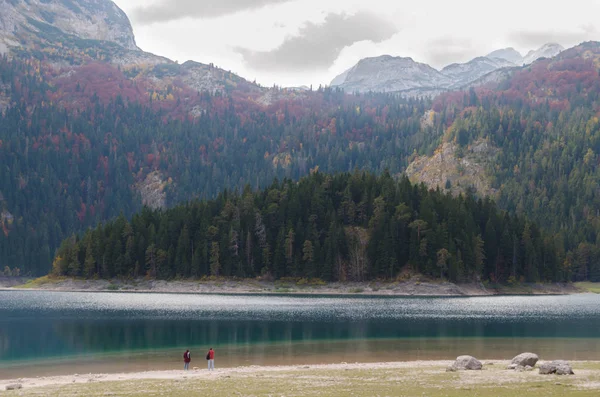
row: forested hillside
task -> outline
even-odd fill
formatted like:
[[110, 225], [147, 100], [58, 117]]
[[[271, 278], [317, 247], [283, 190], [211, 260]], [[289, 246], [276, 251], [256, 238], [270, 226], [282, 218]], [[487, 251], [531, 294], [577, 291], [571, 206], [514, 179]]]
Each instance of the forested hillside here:
[[565, 265], [577, 269], [574, 279], [598, 278], [592, 269], [600, 260], [600, 77], [600, 48], [597, 43], [587, 43], [563, 53], [556, 58], [538, 61], [493, 89], [472, 90], [469, 95], [449, 95], [438, 98], [433, 108], [438, 110], [438, 121], [444, 131], [444, 140], [454, 142], [459, 145], [458, 156], [476, 142], [484, 140], [497, 149], [497, 158], [487, 165], [487, 176], [492, 186], [497, 192], [497, 203], [502, 208], [536, 221], [553, 234], [559, 248], [573, 251], [563, 254]]
[[[441, 142], [458, 144], [457, 158], [483, 140], [498, 154], [486, 165], [484, 174], [500, 207], [539, 224], [547, 231], [545, 246], [551, 246], [560, 266], [569, 268], [573, 279], [597, 279], [594, 267], [600, 260], [599, 184], [600, 138], [598, 99], [600, 88], [600, 44], [587, 43], [561, 53], [557, 58], [541, 60], [492, 85], [443, 95], [433, 100], [407, 100], [384, 94], [349, 95], [328, 88], [311, 91], [264, 89], [223, 75], [227, 82], [223, 90], [195, 91], [176, 74], [157, 86], [156, 73], [171, 74], [169, 67], [128, 69], [97, 61], [81, 65], [74, 71], [65, 71], [39, 57], [0, 57], [0, 154], [3, 166], [0, 175], [0, 265], [20, 268], [23, 273], [42, 274], [48, 272], [57, 247], [64, 238], [122, 214], [128, 219], [145, 205], [166, 208], [195, 198], [210, 199], [226, 188], [267, 187], [275, 177], [296, 180], [316, 169], [330, 173], [363, 170], [380, 173], [387, 169], [397, 179], [416, 155], [432, 154]], [[472, 190], [468, 183], [459, 189]]]
[[[4, 166], [0, 175], [0, 207], [2, 232], [0, 236], [0, 264], [19, 268], [24, 273], [43, 274], [48, 271], [56, 248], [65, 237], [123, 213], [128, 218], [145, 203], [161, 208], [195, 198], [211, 198], [226, 188], [241, 187], [248, 183], [255, 187], [266, 186], [276, 177], [298, 178], [315, 168], [325, 171], [347, 171], [357, 168], [398, 173], [403, 169], [415, 147], [436, 146], [438, 138], [420, 134], [420, 117], [429, 105], [424, 101], [408, 101], [383, 95], [350, 96], [328, 89], [295, 95], [274, 90], [273, 95], [283, 97], [269, 106], [261, 106], [235, 92], [231, 94], [179, 90], [146, 96], [146, 92], [139, 89], [144, 81], [130, 80], [115, 67], [105, 64], [91, 65], [68, 80], [55, 79], [55, 70], [36, 60], [22, 61], [0, 57], [0, 102], [7, 106], [0, 114], [0, 157]], [[203, 110], [197, 117], [187, 115], [186, 99]]]
[[[111, 278], [116, 276], [135, 277], [144, 275], [161, 278], [215, 276], [253, 277], [259, 275], [276, 278], [296, 277], [362, 281], [379, 278], [394, 279], [406, 264], [415, 271], [435, 277], [447, 277], [453, 281], [486, 280], [502, 282], [515, 280], [538, 281], [562, 281], [570, 279], [573, 269], [563, 266], [556, 253], [554, 241], [541, 233], [537, 225], [497, 210], [492, 201], [447, 194], [410, 183], [405, 176], [396, 182], [387, 171], [378, 177], [368, 173], [356, 172], [334, 175], [316, 173], [297, 182], [287, 179], [261, 191], [254, 191], [248, 186], [240, 192], [223, 192], [214, 200], [193, 202], [165, 211], [144, 210], [129, 221], [122, 216], [79, 237], [74, 235], [63, 242], [54, 261], [53, 272], [59, 275]], [[600, 276], [600, 265], [591, 270]]]

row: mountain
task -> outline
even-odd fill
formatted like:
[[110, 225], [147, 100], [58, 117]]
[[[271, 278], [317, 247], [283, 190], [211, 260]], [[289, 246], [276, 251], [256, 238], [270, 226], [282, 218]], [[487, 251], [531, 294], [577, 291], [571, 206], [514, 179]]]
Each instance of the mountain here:
[[441, 73], [451, 79], [452, 83], [448, 88], [453, 89], [459, 89], [496, 70], [508, 67], [514, 67], [514, 64], [501, 58], [478, 57], [466, 63], [460, 64], [457, 63], [447, 66], [441, 70]]
[[494, 51], [486, 55], [486, 58], [497, 59], [502, 59], [515, 65], [521, 65], [523, 61], [523, 56], [518, 51], [511, 47], [507, 48]]
[[538, 49], [530, 51], [523, 59], [523, 64], [528, 65], [541, 58], [552, 58], [564, 51], [564, 47], [558, 44], [554, 43], [550, 43], [544, 45]]
[[[216, 66], [190, 61], [180, 65], [164, 57], [145, 52], [137, 47], [131, 25], [125, 13], [109, 0], [26, 0], [0, 0], [0, 52], [24, 59], [36, 58], [55, 70], [58, 85], [63, 85], [65, 80], [74, 81], [81, 76], [92, 77], [86, 71], [94, 64], [94, 70], [104, 69], [100, 75], [111, 74], [110, 65], [115, 66], [125, 73], [127, 79], [137, 79], [137, 99], [143, 95], [150, 95], [167, 91], [170, 86], [178, 86], [189, 91], [200, 91], [221, 92], [232, 89], [253, 93], [256, 98], [266, 90]], [[187, 110], [193, 115], [199, 114], [191, 103]]]
[[11, 47], [22, 46], [32, 49], [45, 44], [56, 44], [51, 42], [57, 34], [73, 35], [81, 39], [104, 41], [115, 43], [127, 50], [138, 51], [130, 22], [125, 13], [112, 2], [104, 0], [63, 0], [59, 1], [39, 0], [0, 0], [0, 47], [0, 52], [7, 52]]
[[400, 92], [416, 90], [427, 92], [444, 88], [450, 85], [451, 81], [448, 77], [426, 64], [416, 62], [411, 58], [386, 56], [362, 59], [352, 68], [345, 73], [345, 77], [339, 76], [333, 82], [341, 82], [338, 86], [348, 92]]
[[[250, 222], [257, 207], [265, 227], [259, 252], [272, 264], [282, 265], [281, 249], [275, 246], [285, 219], [301, 219], [293, 228], [299, 234], [325, 236], [321, 214], [320, 200], [284, 201], [290, 191], [274, 189], [255, 196], [242, 204], [251, 212], [240, 213], [226, 201], [238, 193], [272, 185], [289, 187], [302, 176], [358, 169], [400, 177], [405, 170], [415, 170], [413, 177], [455, 193], [476, 189], [483, 209], [488, 194], [505, 210], [539, 223], [546, 231], [543, 249], [531, 243], [542, 234], [530, 223], [506, 227], [500, 244], [525, 250], [509, 257], [486, 256], [483, 273], [489, 275], [503, 267], [502, 275], [531, 280], [600, 279], [596, 268], [600, 225], [598, 197], [600, 124], [596, 119], [600, 108], [600, 44], [586, 43], [524, 67], [501, 68], [478, 78], [471, 89], [445, 92], [432, 100], [403, 98], [397, 95], [375, 94], [351, 95], [330, 87], [313, 90], [264, 88], [214, 66], [190, 61], [180, 65], [165, 58], [121, 45], [117, 36], [110, 40], [83, 38], [86, 32], [38, 21], [34, 11], [4, 2], [36, 22], [16, 36], [12, 30], [2, 30], [2, 37], [13, 37], [8, 53], [0, 57], [0, 157], [5, 166], [0, 172], [0, 266], [19, 267], [24, 273], [45, 274], [50, 267], [57, 248], [66, 237], [76, 240], [87, 229], [122, 215], [125, 220], [142, 210], [142, 217], [153, 218], [152, 211], [143, 211], [143, 205], [164, 209], [195, 199], [219, 198], [206, 208], [210, 222], [192, 226], [196, 232], [211, 233], [210, 243], [200, 235], [189, 237], [204, 255], [214, 242], [227, 251], [232, 222]], [[455, 80], [430, 67], [406, 58], [371, 59], [349, 71], [345, 79], [359, 87], [364, 82], [375, 88], [391, 89], [370, 76], [382, 67], [394, 90], [413, 95], [434, 94], [450, 90]], [[158, 241], [168, 257], [178, 259], [178, 239], [187, 240], [183, 228], [176, 238], [168, 218], [141, 232], [145, 240], [111, 239], [108, 247], [101, 238], [68, 259], [74, 265], [84, 254], [105, 247], [94, 256], [97, 266], [113, 266], [120, 275], [128, 260], [125, 253], [135, 249], [137, 258], [143, 258], [144, 241]], [[395, 190], [389, 184], [362, 200], [358, 181], [353, 181], [342, 194], [351, 197], [342, 213], [327, 214], [346, 227], [369, 227], [370, 213]], [[461, 263], [471, 265], [482, 241], [468, 236], [447, 240], [450, 253], [459, 240]], [[501, 223], [476, 216], [485, 252], [498, 252], [492, 230], [500, 231]], [[489, 67], [486, 59], [453, 69], [456, 76], [479, 74], [478, 67]], [[422, 231], [426, 235], [444, 236], [444, 227], [454, 227], [467, 218], [460, 216], [447, 225], [438, 223]], [[444, 242], [429, 240], [413, 252], [410, 263], [421, 263], [427, 249]], [[420, 218], [434, 219], [439, 208], [427, 202]], [[406, 80], [387, 64], [401, 67], [412, 80]], [[76, 6], [82, 10], [100, 3], [80, 1]], [[382, 241], [380, 234], [353, 235]], [[301, 211], [303, 217], [286, 218], [288, 213]], [[343, 196], [333, 196], [334, 204], [336, 209]], [[558, 268], [546, 268], [549, 262], [563, 264]], [[185, 218], [187, 213], [175, 209], [176, 216]], [[145, 271], [149, 265], [145, 260], [138, 265]], [[337, 188], [325, 181], [322, 189]], [[447, 167], [446, 174], [432, 167]], [[126, 33], [128, 22], [118, 29]], [[409, 206], [415, 196], [404, 199]]]
[[531, 52], [524, 57], [512, 47], [495, 51], [484, 57], [478, 57], [466, 63], [456, 63], [449, 65], [438, 71], [428, 65], [416, 62], [409, 58], [392, 57], [388, 55], [372, 58], [367, 58], [360, 61], [352, 68], [333, 79], [330, 86], [339, 87], [349, 92], [396, 92], [408, 96], [435, 96], [440, 93], [451, 90], [468, 88], [474, 86], [488, 74], [499, 70], [532, 63], [539, 58], [556, 56], [563, 48], [557, 44], [547, 44], [539, 49]]
[[[572, 280], [600, 279], [600, 213], [595, 209], [600, 208], [600, 196], [596, 187], [600, 185], [600, 125], [598, 114], [600, 103], [600, 42], [588, 42], [562, 52], [553, 58], [540, 59], [525, 68], [516, 68], [503, 80], [491, 82], [484, 88], [471, 89], [468, 95], [463, 92], [446, 93], [435, 99], [431, 112], [430, 131], [440, 128], [441, 144], [431, 153], [415, 157], [406, 170], [411, 179], [453, 193], [470, 190], [494, 198], [501, 207], [539, 222], [542, 227], [555, 233], [551, 239], [556, 248], [554, 255], [561, 256], [563, 265], [556, 271], [569, 273]], [[525, 263], [529, 277], [550, 278], [552, 274], [541, 274], [536, 265], [550, 257], [543, 254], [531, 263]], [[522, 259], [516, 257], [511, 260], [512, 264], [523, 265]], [[493, 262], [489, 262], [489, 270], [493, 271]]]

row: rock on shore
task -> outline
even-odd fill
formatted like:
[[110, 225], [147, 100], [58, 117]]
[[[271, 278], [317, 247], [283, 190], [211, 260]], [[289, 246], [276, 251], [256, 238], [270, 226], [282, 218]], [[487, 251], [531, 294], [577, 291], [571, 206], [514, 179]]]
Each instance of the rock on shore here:
[[454, 363], [449, 367], [448, 367], [447, 371], [475, 370], [482, 370], [482, 363], [474, 357], [466, 355], [457, 357]]
[[539, 359], [538, 355], [528, 352], [520, 354], [512, 359], [511, 364], [506, 368], [515, 370], [521, 368], [528, 368], [526, 367], [532, 368], [535, 366]]
[[556, 360], [551, 362], [541, 364], [539, 368], [539, 373], [544, 375], [548, 374], [567, 375], [574, 375], [571, 365], [567, 362], [563, 360]]

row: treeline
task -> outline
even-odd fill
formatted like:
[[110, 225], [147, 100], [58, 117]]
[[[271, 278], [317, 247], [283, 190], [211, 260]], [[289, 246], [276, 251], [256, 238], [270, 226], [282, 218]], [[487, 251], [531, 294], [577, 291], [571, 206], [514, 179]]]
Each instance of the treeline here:
[[443, 277], [453, 281], [486, 280], [497, 282], [518, 281], [568, 281], [576, 269], [565, 267], [558, 241], [542, 233], [535, 224], [501, 211], [489, 200], [476, 200], [471, 196], [453, 197], [438, 190], [429, 190], [423, 185], [413, 185], [404, 177], [397, 181], [386, 171], [380, 176], [356, 171], [351, 174], [328, 175], [317, 172], [296, 182], [290, 180], [276, 181], [267, 189], [256, 191], [247, 186], [242, 192], [223, 192], [215, 200], [193, 202], [164, 211], [155, 211], [145, 208], [129, 221], [123, 216], [78, 236], [74, 235], [62, 243], [53, 262], [53, 274], [101, 278], [146, 276], [167, 279], [180, 277], [225, 276], [249, 277], [262, 276], [275, 278], [298, 277], [359, 281], [396, 278], [404, 268], [434, 277]]

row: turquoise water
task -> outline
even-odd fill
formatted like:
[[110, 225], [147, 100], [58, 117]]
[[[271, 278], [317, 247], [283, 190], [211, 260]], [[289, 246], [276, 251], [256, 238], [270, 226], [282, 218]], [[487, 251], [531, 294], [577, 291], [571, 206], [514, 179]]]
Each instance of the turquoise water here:
[[384, 361], [403, 359], [452, 359], [459, 353], [476, 353], [483, 357], [498, 358], [534, 348], [546, 355], [572, 359], [600, 359], [600, 295], [480, 297], [440, 298], [315, 296], [207, 295], [17, 291], [0, 291], [0, 367], [9, 368], [25, 363], [74, 358], [97, 363], [104, 360], [151, 368], [176, 365], [183, 349], [192, 348], [199, 360], [209, 346], [218, 347], [220, 363], [226, 365], [355, 361]]

